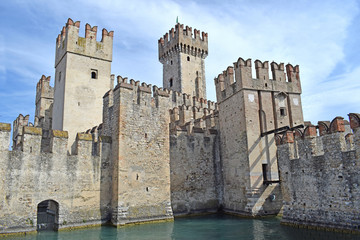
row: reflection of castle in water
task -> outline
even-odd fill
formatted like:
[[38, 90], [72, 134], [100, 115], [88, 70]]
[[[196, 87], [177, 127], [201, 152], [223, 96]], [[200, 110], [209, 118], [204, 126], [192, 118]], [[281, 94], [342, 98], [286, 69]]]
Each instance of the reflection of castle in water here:
[[[356, 231], [360, 221], [357, 139], [360, 119], [358, 114], [350, 114], [350, 124], [339, 117], [330, 122], [319, 122], [317, 126], [303, 122], [299, 66], [239, 59], [215, 78], [217, 102], [206, 101], [205, 60], [208, 54], [208, 34], [192, 28], [178, 24], [158, 40], [159, 60], [163, 65], [163, 88], [118, 76], [111, 75], [113, 32], [102, 29], [101, 41], [96, 41], [97, 27], [85, 26], [85, 37], [79, 37], [80, 23], [69, 19], [56, 40], [55, 74], [54, 87], [50, 86], [50, 77], [41, 76], [36, 88], [36, 107], [34, 124], [29, 123], [29, 116], [20, 115], [13, 123], [13, 151], [8, 150], [11, 128], [10, 124], [0, 123], [0, 175], [5, 177], [0, 184], [0, 195], [5, 197], [1, 202], [0, 233], [23, 232], [47, 229], [53, 230], [109, 223], [118, 226], [133, 223], [163, 220], [173, 220], [173, 216], [182, 216], [190, 214], [222, 212], [253, 217], [278, 214], [282, 210], [283, 222], [344, 229]], [[256, 74], [252, 77], [252, 63]], [[253, 227], [261, 227], [262, 222]]]

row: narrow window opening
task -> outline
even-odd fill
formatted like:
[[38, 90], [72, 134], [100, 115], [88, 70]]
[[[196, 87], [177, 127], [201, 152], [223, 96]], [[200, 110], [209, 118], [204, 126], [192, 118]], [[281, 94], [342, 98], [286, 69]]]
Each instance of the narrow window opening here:
[[286, 116], [286, 108], [282, 107], [281, 109], [280, 107], [280, 116]]
[[171, 59], [170, 64], [173, 65], [173, 61]]
[[137, 181], [139, 179], [139, 175], [137, 173], [136, 178]]
[[146, 189], [147, 193], [149, 190], [147, 186]]
[[171, 88], [173, 85], [173, 80], [172, 77], [169, 81], [169, 84]]
[[145, 138], [147, 138], [147, 133], [145, 133]]
[[98, 75], [97, 77], [98, 73], [97, 75], [97, 70], [92, 69], [91, 72], [91, 78], [93, 79], [97, 79]]
[[30, 147], [30, 153], [32, 153], [32, 147]]
[[267, 83], [265, 83], [265, 87], [268, 87]]
[[61, 72], [59, 72], [58, 76], [58, 80], [60, 83], [61, 79]]
[[188, 55], [187, 57], [187, 61], [190, 61], [190, 57]]
[[264, 182], [268, 181], [268, 174], [267, 176], [268, 168], [268, 164], [262, 164], [263, 179]]

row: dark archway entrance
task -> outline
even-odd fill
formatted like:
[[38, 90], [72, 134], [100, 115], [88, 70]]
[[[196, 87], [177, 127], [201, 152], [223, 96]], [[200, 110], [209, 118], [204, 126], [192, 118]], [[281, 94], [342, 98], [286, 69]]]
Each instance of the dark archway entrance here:
[[37, 209], [37, 231], [57, 231], [59, 226], [58, 222], [59, 218], [59, 205], [56, 201], [50, 200], [46, 200], [39, 203]]

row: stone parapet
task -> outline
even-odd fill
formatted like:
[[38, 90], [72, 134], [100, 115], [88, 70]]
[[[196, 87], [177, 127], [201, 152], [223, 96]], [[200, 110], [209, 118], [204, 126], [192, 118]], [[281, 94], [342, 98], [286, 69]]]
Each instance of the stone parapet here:
[[252, 78], [252, 68], [251, 59], [245, 60], [240, 57], [237, 62], [235, 62], [233, 67], [229, 67], [214, 79], [216, 89], [217, 101], [220, 102], [230, 97], [240, 90], [245, 89], [257, 90], [275, 92], [282, 92], [296, 94], [301, 94], [301, 87], [299, 73], [299, 67], [297, 64], [294, 68], [291, 64], [286, 64], [286, 72], [285, 74], [283, 62], [279, 64], [272, 61], [271, 65], [272, 79], [269, 78], [269, 65], [268, 61], [262, 62], [259, 60], [255, 61], [256, 78]]
[[183, 24], [179, 23], [175, 25], [175, 28], [173, 28], [161, 38], [160, 38], [158, 42], [159, 52], [159, 59], [162, 63], [166, 60], [167, 56], [172, 54], [174, 52], [183, 52], [195, 56], [200, 57], [205, 59], [208, 54], [208, 34], [204, 32], [200, 32], [199, 30], [194, 29], [194, 32], [192, 34], [192, 28], [187, 26], [186, 25], [185, 29]]
[[108, 32], [105, 28], [102, 31], [102, 37], [101, 41], [96, 41], [97, 33], [97, 26], [92, 27], [88, 24], [86, 24], [85, 29], [85, 37], [79, 37], [80, 20], [75, 22], [69, 18], [66, 24], [62, 29], [56, 40], [56, 52], [55, 65], [56, 67], [66, 53], [69, 52], [105, 60], [112, 62], [112, 56], [113, 38], [114, 32], [112, 31]]

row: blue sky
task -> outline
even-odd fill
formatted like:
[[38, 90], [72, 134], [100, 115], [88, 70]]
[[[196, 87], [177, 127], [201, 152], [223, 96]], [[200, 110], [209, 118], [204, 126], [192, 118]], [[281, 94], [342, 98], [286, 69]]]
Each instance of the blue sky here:
[[[209, 100], [215, 100], [214, 78], [240, 57], [254, 60], [282, 62], [300, 66], [300, 76], [302, 83], [302, 100], [305, 120], [310, 120], [314, 123], [320, 120], [331, 120], [336, 116], [345, 116], [351, 112], [360, 112], [358, 105], [360, 101], [360, 2], [351, 0], [343, 1], [319, 0], [299, 1], [200, 1], [174, 0], [170, 1], [152, 0], [145, 1], [135, 0], [130, 1], [88, 0], [77, 1], [1, 0], [0, 8], [0, 122], [11, 122], [20, 114], [30, 114], [30, 121], [34, 118], [36, 84], [42, 74], [54, 78], [55, 39], [69, 17], [76, 21], [81, 21], [80, 35], [84, 36], [85, 23], [115, 31], [114, 38], [112, 73], [158, 86], [162, 86], [162, 66], [158, 59], [157, 40], [175, 25], [176, 17], [179, 16], [179, 22], [209, 33], [209, 55], [206, 60], [207, 95]], [[102, 34], [98, 34], [99, 41]]]

